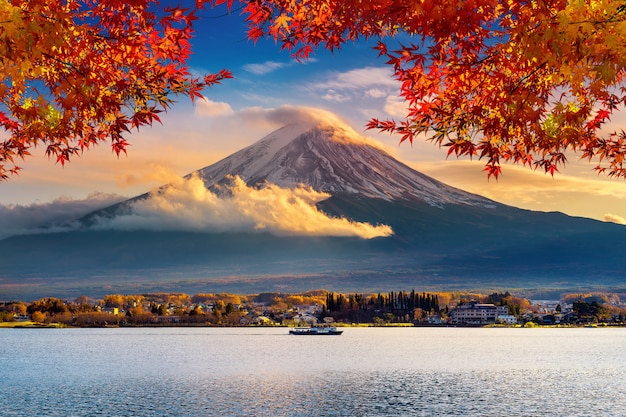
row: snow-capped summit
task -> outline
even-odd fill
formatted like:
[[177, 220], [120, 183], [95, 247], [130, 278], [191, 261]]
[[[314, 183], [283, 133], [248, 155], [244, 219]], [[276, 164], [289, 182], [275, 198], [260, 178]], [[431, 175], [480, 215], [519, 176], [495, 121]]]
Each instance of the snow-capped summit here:
[[345, 193], [386, 200], [420, 200], [434, 206], [449, 204], [477, 205], [491, 207], [497, 204], [490, 200], [449, 186], [418, 172], [395, 159], [375, 142], [359, 135], [346, 125], [318, 123], [312, 127], [298, 124], [288, 125], [271, 133], [257, 142], [212, 165], [196, 171], [208, 187], [218, 184], [227, 176], [239, 176], [252, 186], [262, 186], [265, 182], [291, 188], [302, 183], [316, 190], [332, 194]]

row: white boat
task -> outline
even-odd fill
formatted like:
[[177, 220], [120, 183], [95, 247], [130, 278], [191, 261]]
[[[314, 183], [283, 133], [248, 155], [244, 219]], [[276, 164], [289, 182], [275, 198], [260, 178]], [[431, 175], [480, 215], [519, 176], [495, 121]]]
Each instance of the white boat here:
[[294, 335], [340, 335], [344, 332], [341, 330], [337, 330], [337, 328], [333, 326], [331, 327], [315, 326], [310, 327], [302, 327], [294, 328], [289, 330], [289, 334]]

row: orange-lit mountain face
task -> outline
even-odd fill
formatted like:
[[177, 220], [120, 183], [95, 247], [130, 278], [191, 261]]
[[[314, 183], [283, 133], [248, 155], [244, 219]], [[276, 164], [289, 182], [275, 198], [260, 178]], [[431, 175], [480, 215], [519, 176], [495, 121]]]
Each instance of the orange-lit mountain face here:
[[394, 288], [442, 289], [519, 288], [624, 285], [620, 275], [625, 265], [626, 227], [554, 213], [533, 212], [508, 206], [443, 184], [414, 170], [391, 157], [381, 146], [357, 134], [345, 124], [316, 123], [287, 125], [226, 158], [156, 190], [90, 214], [51, 233], [12, 237], [0, 241], [0, 276], [15, 295], [51, 291], [94, 295], [109, 291], [124, 292], [124, 285], [144, 291], [173, 290], [191, 292], [232, 292], [293, 291], [320, 288], [347, 291], [384, 291]]

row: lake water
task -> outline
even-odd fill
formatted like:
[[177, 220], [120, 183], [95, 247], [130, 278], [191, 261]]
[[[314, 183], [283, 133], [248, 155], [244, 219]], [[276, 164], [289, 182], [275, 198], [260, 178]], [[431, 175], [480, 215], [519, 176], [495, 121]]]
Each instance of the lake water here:
[[346, 328], [342, 336], [290, 337], [286, 328], [122, 328], [118, 329], [0, 329], [0, 416], [450, 416], [626, 416], [626, 329], [578, 328], [567, 329], [451, 328]]

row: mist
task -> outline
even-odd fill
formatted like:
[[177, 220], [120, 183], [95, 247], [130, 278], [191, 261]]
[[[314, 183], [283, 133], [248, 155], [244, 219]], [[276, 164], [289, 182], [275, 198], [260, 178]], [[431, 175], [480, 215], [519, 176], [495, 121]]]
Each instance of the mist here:
[[43, 203], [36, 203], [25, 205], [0, 205], [0, 239], [15, 235], [42, 233], [67, 230], [73, 227], [68, 225], [73, 221], [96, 210], [106, 207], [124, 200], [127, 198], [116, 194], [93, 193], [85, 199], [75, 199], [64, 197], [59, 197], [51, 202]]

